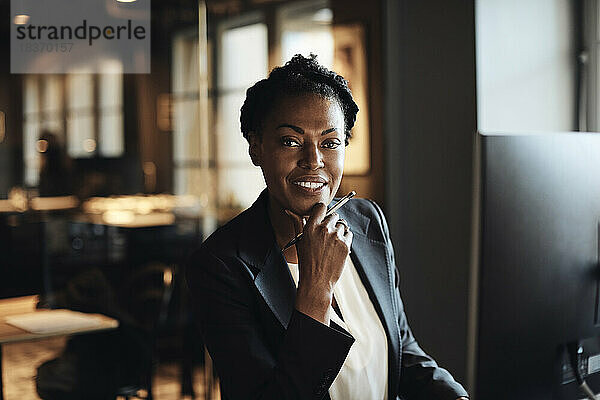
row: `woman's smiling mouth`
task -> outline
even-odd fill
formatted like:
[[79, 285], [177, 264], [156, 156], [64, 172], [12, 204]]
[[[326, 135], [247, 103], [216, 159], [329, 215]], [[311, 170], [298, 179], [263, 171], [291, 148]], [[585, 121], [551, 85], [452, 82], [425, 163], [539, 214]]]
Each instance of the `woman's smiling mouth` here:
[[296, 182], [293, 184], [300, 186], [304, 188], [315, 189], [319, 189], [323, 187], [324, 185], [324, 183], [309, 182]]
[[321, 191], [327, 183], [326, 180], [321, 177], [316, 176], [314, 177], [302, 177], [296, 180], [292, 181], [293, 185], [304, 192], [307, 192], [312, 194], [316, 194], [321, 192]]

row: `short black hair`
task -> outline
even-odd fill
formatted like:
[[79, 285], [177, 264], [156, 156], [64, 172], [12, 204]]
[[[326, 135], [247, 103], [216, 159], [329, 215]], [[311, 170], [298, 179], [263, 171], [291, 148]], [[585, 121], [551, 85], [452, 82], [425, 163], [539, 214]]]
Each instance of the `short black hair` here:
[[255, 132], [259, 135], [264, 120], [276, 102], [285, 97], [306, 94], [317, 94], [329, 99], [335, 99], [340, 106], [344, 115], [344, 122], [345, 144], [347, 145], [356, 119], [356, 115], [359, 109], [352, 96], [348, 83], [341, 75], [329, 70], [318, 63], [315, 55], [311, 53], [308, 58], [298, 54], [283, 66], [274, 68], [266, 79], [261, 80], [246, 90], [246, 98], [241, 109], [240, 121], [242, 134], [247, 139], [250, 132]]

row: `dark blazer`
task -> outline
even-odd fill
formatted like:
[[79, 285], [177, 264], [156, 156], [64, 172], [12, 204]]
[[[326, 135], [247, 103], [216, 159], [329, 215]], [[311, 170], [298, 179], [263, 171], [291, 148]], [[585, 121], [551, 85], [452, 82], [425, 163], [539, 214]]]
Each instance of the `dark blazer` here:
[[[271, 400], [298, 399], [329, 399], [328, 389], [339, 371], [354, 340], [350, 334], [334, 323], [329, 327], [294, 309], [296, 287], [285, 260], [276, 242], [267, 209], [268, 197], [266, 189], [251, 207], [211, 235], [192, 256], [186, 270], [187, 281], [205, 342], [220, 377], [223, 398], [230, 400], [267, 399]], [[379, 207], [371, 200], [353, 199], [337, 212], [348, 222], [353, 235], [351, 258], [386, 331], [388, 343], [388, 399], [452, 400], [467, 395], [463, 387], [421, 350], [408, 326], [398, 288], [398, 278], [387, 224]]]

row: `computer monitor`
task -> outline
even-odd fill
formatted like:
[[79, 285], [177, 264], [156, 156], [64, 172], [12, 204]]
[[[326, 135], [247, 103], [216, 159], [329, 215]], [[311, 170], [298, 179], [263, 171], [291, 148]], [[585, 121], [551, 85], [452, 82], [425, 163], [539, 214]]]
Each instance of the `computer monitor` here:
[[599, 294], [600, 148], [600, 134], [570, 132], [551, 134], [477, 134], [477, 177], [473, 271], [472, 309], [470, 374], [474, 384], [473, 400], [562, 399], [583, 399], [564, 351], [569, 343], [578, 343], [580, 370], [591, 388], [600, 393], [600, 337]]

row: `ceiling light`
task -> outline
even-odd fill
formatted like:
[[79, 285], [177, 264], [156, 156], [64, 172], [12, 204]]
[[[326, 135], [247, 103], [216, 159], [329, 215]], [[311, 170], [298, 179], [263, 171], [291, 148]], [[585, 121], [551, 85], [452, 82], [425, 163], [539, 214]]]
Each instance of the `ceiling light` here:
[[323, 23], [331, 23], [333, 19], [333, 14], [332, 10], [328, 8], [325, 8], [318, 11], [314, 14], [312, 19], [314, 22]]
[[17, 25], [26, 25], [30, 17], [28, 16], [30, 15], [20, 14], [19, 15], [15, 15], [14, 20], [14, 24]]
[[90, 153], [95, 151], [96, 147], [96, 141], [93, 139], [85, 139], [83, 143], [83, 148], [86, 152]]
[[36, 148], [39, 153], [45, 153], [48, 149], [49, 144], [47, 140], [43, 139], [39, 139], [36, 144]]

